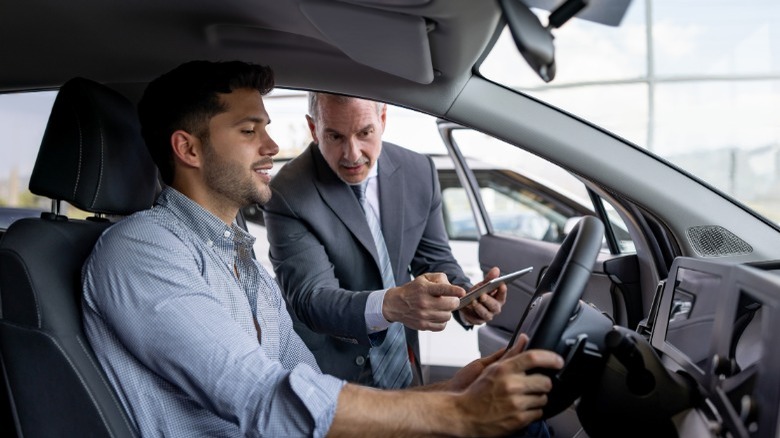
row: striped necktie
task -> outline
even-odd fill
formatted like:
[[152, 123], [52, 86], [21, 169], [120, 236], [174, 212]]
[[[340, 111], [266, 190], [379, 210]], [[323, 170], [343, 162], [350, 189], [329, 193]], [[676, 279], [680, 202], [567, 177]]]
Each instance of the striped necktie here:
[[[375, 387], [391, 389], [408, 387], [412, 380], [411, 366], [409, 361], [403, 324], [395, 322], [388, 327], [384, 340], [381, 345], [372, 347], [369, 353]], [[360, 184], [351, 186], [360, 203], [376, 246], [384, 288], [394, 287], [395, 283], [389, 256], [378, 218], [366, 200], [366, 194], [367, 180]]]

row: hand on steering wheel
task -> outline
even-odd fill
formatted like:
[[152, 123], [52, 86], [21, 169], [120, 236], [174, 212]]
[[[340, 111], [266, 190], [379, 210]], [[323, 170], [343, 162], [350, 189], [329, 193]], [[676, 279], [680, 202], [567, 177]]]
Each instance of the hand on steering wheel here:
[[[509, 344], [510, 348], [520, 333], [526, 333], [530, 338], [526, 348], [551, 350], [567, 358], [565, 350], [569, 350], [562, 339], [578, 306], [580, 299], [589, 279], [602, 243], [604, 227], [598, 217], [586, 216], [579, 221], [563, 241], [560, 248], [544, 274], [531, 299], [531, 303], [525, 311]], [[538, 369], [529, 372], [540, 372], [552, 377], [553, 388], [548, 395], [548, 403], [543, 410], [543, 418], [548, 418], [560, 412], [573, 402], [580, 393], [582, 382], [563, 382], [558, 379], [560, 372], [556, 370]], [[598, 312], [584, 307], [575, 320], [592, 320], [587, 314], [597, 313], [597, 318], [603, 316]], [[592, 328], [601, 327], [605, 330], [611, 328], [611, 322], [606, 319], [594, 325], [590, 324]], [[579, 330], [578, 324], [574, 323], [573, 330]]]

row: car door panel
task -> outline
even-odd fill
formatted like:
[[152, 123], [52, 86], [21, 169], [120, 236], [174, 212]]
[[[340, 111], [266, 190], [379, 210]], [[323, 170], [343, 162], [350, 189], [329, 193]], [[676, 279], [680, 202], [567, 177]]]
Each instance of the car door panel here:
[[484, 271], [494, 266], [498, 266], [502, 273], [510, 272], [530, 266], [534, 268], [533, 272], [519, 279], [508, 286], [507, 301], [502, 310], [488, 325], [512, 332], [515, 328], [517, 320], [528, 305], [538, 282], [545, 269], [550, 263], [558, 249], [559, 245], [553, 243], [529, 239], [489, 234], [484, 234], [479, 241], [479, 257], [480, 265]]
[[[521, 278], [508, 286], [507, 300], [501, 313], [479, 331], [486, 331], [485, 335], [480, 333], [480, 352], [483, 356], [506, 345], [524, 311], [529, 304], [537, 284], [559, 249], [559, 244], [515, 237], [486, 234], [481, 237], [479, 243], [479, 257], [481, 268], [485, 270], [497, 265], [504, 272], [509, 272], [529, 266], [534, 266], [534, 272]], [[615, 308], [622, 306], [622, 299], [609, 277], [604, 271], [605, 262], [614, 258], [610, 255], [602, 252], [594, 265], [593, 273], [583, 294], [583, 300], [610, 316], [624, 312]], [[488, 343], [483, 346], [483, 341]]]

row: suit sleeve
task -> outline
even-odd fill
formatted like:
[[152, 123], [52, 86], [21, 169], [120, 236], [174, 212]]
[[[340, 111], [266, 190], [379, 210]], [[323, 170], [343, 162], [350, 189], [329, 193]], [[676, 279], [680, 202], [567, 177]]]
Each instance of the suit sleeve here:
[[371, 291], [352, 291], [341, 288], [323, 243], [312, 231], [305, 221], [295, 213], [281, 192], [274, 190], [271, 201], [264, 206], [264, 215], [270, 247], [269, 256], [277, 276], [278, 281], [291, 310], [298, 319], [313, 331], [338, 337], [349, 342], [370, 346], [371, 342], [366, 329], [365, 316], [366, 302]]

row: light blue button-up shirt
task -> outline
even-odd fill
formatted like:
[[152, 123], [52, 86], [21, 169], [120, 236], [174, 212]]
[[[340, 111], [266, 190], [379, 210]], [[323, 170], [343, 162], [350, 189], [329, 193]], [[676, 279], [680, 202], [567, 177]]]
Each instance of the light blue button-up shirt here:
[[[321, 373], [313, 356], [295, 332], [277, 285], [251, 255], [254, 238], [236, 225], [229, 226], [174, 189], [165, 188], [152, 209], [135, 214], [110, 227], [99, 240], [83, 269], [84, 303], [84, 327], [89, 340], [114, 389], [143, 436], [193, 437], [198, 436], [324, 436], [334, 418], [338, 395], [345, 382]], [[260, 327], [260, 343], [254, 322]]]

